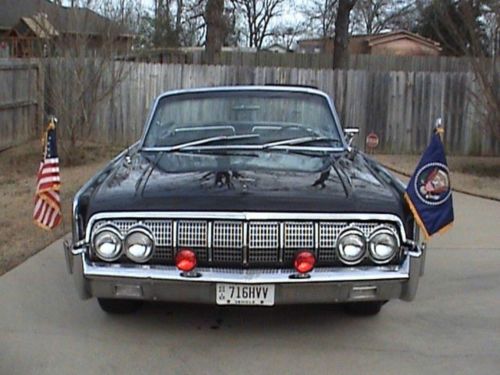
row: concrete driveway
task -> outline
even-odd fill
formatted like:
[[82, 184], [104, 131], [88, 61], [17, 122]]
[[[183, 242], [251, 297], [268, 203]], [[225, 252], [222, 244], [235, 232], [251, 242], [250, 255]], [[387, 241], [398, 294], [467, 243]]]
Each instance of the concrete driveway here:
[[137, 314], [128, 316], [108, 316], [100, 310], [95, 300], [78, 301], [70, 276], [66, 274], [60, 240], [17, 268], [0, 278], [0, 374], [218, 374], [475, 374], [499, 374], [500, 367], [500, 203], [455, 193], [456, 226], [449, 233], [432, 240], [427, 259], [426, 274], [422, 280], [416, 300], [411, 303], [392, 301], [384, 307], [380, 315], [369, 318], [349, 317], [335, 306], [308, 306], [267, 309], [245, 309], [156, 304], [148, 305]]

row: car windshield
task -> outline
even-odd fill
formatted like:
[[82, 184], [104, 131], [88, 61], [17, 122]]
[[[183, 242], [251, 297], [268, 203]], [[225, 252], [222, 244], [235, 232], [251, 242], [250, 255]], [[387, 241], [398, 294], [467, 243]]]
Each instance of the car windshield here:
[[179, 94], [165, 97], [159, 100], [154, 113], [143, 145], [145, 149], [163, 148], [167, 151], [175, 151], [213, 147], [225, 148], [223, 147], [258, 148], [264, 150], [276, 148], [305, 146], [309, 148], [320, 147], [339, 148], [342, 144], [328, 101], [321, 95], [304, 92], [268, 90], [242, 90], [212, 91]]

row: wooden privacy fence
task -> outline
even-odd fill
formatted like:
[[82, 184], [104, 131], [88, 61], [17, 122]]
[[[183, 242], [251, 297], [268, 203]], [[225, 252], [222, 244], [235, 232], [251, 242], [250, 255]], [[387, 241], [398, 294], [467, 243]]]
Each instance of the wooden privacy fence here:
[[[266, 84], [272, 83], [309, 85], [316, 86], [325, 91], [333, 98], [342, 122], [342, 126], [355, 126], [361, 128], [357, 143], [363, 149], [365, 136], [372, 131], [378, 134], [380, 142], [376, 152], [420, 153], [427, 145], [435, 119], [442, 116], [446, 128], [445, 143], [449, 153], [461, 155], [499, 155], [500, 143], [492, 139], [481, 125], [482, 119], [478, 105], [472, 98], [472, 93], [479, 94], [479, 89], [473, 73], [387, 72], [317, 70], [289, 68], [182, 65], [149, 64], [143, 63], [125, 63], [125, 75], [112, 94], [99, 104], [94, 127], [91, 133], [93, 138], [99, 141], [122, 144], [133, 142], [140, 137], [149, 110], [155, 97], [163, 92], [174, 89], [223, 85]], [[63, 84], [71, 86], [71, 81]]]
[[0, 150], [7, 148], [33, 138], [41, 126], [43, 113], [43, 73], [40, 64], [35, 60], [20, 60], [0, 59]]
[[[352, 54], [348, 56], [347, 66], [349, 70], [388, 71], [404, 71], [467, 72], [472, 70], [469, 57], [433, 56], [404, 56], [384, 55]], [[333, 65], [333, 55], [329, 53], [277, 53], [265, 51], [252, 52], [230, 51], [222, 51], [216, 58], [216, 65], [246, 66], [253, 67], [281, 67], [311, 69], [330, 69]], [[184, 51], [176, 49], [166, 49], [153, 51], [135, 56], [124, 57], [125, 60], [134, 60], [138, 62], [143, 62], [169, 64], [189, 64], [200, 65], [207, 64], [209, 60], [205, 51]]]

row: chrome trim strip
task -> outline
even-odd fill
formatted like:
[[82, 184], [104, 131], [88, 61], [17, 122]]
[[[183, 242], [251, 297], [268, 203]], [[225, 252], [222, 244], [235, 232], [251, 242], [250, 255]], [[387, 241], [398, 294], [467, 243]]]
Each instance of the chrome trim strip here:
[[[407, 238], [402, 221], [398, 216], [391, 214], [363, 213], [301, 213], [285, 212], [281, 213], [277, 212], [243, 212], [209, 211], [205, 212], [195, 211], [161, 211], [137, 212], [104, 212], [93, 215], [88, 222], [86, 230], [86, 238], [87, 244], [90, 239], [90, 230], [96, 221], [106, 219], [129, 218], [168, 219], [206, 219], [204, 220], [216, 219], [239, 220], [245, 221], [258, 220], [313, 220], [326, 221], [330, 220], [355, 221], [376, 221], [393, 222], [399, 227], [402, 238], [402, 243], [405, 243]], [[176, 232], [174, 229], [174, 238], [173, 245], [176, 246]], [[174, 220], [173, 225], [175, 228], [176, 224]]]
[[90, 262], [84, 256], [83, 271], [86, 278], [98, 277], [129, 278], [156, 280], [165, 280], [187, 282], [232, 282], [244, 284], [265, 283], [276, 283], [285, 284], [297, 283], [358, 281], [381, 280], [391, 280], [410, 279], [410, 266], [411, 256], [407, 257], [401, 266], [352, 267], [339, 267], [317, 268], [310, 272], [310, 277], [306, 279], [296, 278], [290, 278], [290, 275], [294, 274], [296, 270], [290, 269], [232, 269], [210, 268], [197, 268], [196, 271], [202, 275], [197, 278], [186, 278], [173, 266], [131, 265], [103, 265]]

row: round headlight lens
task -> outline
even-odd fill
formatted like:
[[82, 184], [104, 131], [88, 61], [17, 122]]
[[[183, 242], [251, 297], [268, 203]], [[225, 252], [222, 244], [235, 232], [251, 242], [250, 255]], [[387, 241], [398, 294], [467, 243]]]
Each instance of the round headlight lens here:
[[339, 236], [338, 243], [337, 247], [340, 260], [344, 263], [348, 265], [353, 265], [359, 263], [365, 255], [366, 243], [364, 236], [362, 232], [356, 229], [349, 229], [343, 233]]
[[399, 241], [396, 235], [391, 231], [386, 229], [382, 229], [375, 232], [370, 238], [369, 243], [369, 247], [370, 255], [373, 261], [378, 264], [382, 263], [386, 263], [390, 261], [395, 255], [399, 247]]
[[102, 228], [94, 237], [93, 242], [93, 246], [97, 256], [101, 259], [105, 261], [113, 261], [119, 258], [121, 254], [122, 250], [122, 243], [118, 232], [113, 228]]
[[151, 234], [145, 230], [141, 229], [132, 230], [127, 236], [125, 242], [125, 251], [128, 258], [133, 261], [138, 263], [142, 263], [146, 262], [151, 258], [153, 251], [154, 243], [153, 238]]

